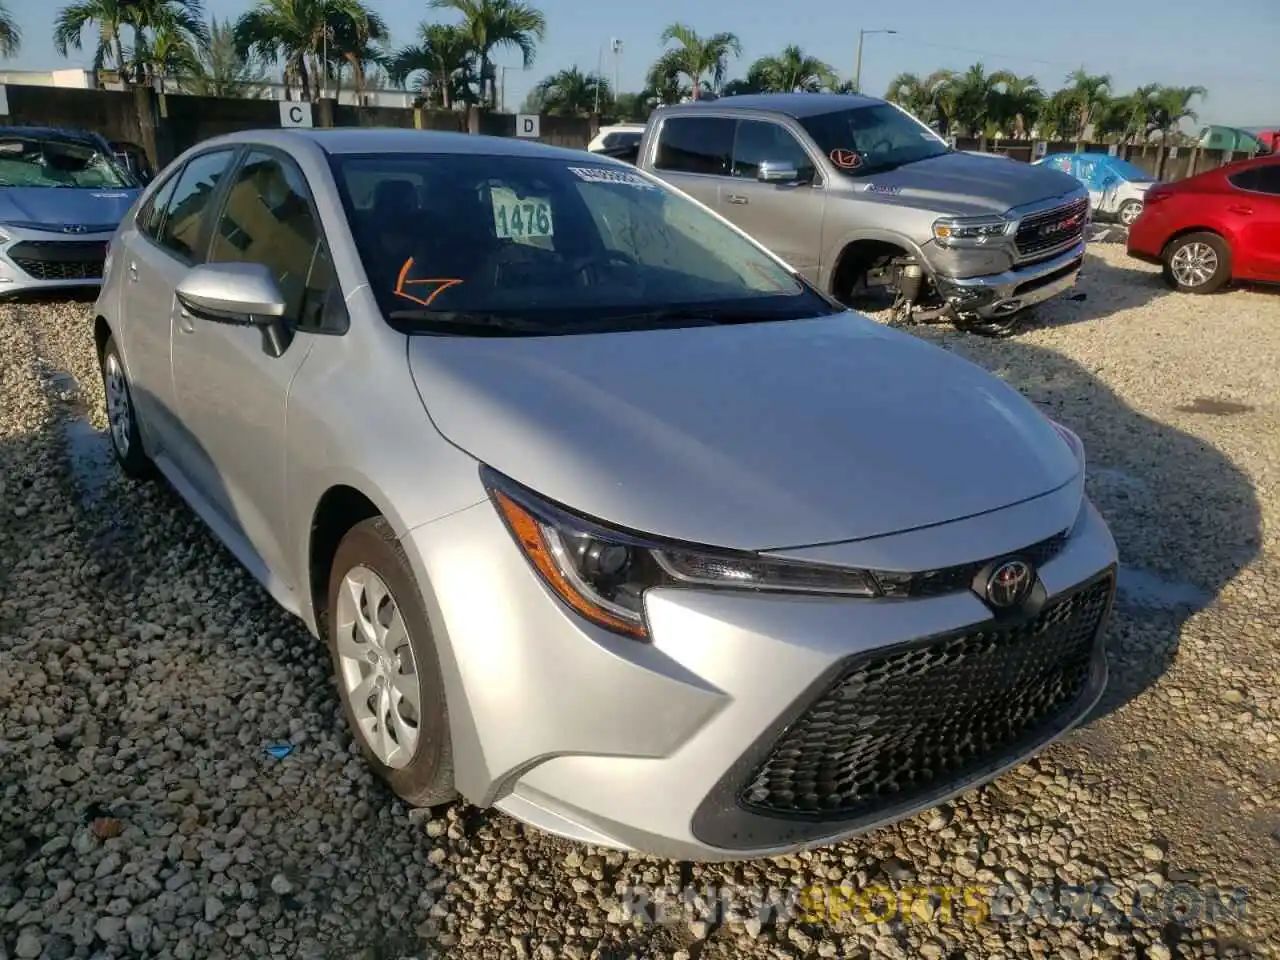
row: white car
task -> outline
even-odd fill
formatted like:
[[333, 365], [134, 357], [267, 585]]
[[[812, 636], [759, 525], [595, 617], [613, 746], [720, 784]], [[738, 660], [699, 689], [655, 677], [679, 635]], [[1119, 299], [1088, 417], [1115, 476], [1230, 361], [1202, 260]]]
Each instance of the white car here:
[[588, 152], [599, 153], [632, 147], [638, 147], [646, 126], [644, 123], [621, 123], [601, 127], [596, 135], [587, 146]]
[[1059, 153], [1035, 161], [1037, 165], [1049, 166], [1073, 175], [1085, 185], [1089, 193], [1091, 210], [1094, 216], [1115, 220], [1129, 228], [1142, 212], [1146, 192], [1159, 181], [1134, 164], [1109, 154], [1081, 153], [1075, 154]]

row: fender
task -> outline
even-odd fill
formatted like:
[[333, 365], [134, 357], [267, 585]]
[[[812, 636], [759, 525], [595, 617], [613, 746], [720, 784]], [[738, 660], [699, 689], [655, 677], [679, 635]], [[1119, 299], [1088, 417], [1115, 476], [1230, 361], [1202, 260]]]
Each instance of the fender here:
[[836, 269], [843, 251], [852, 243], [867, 240], [889, 243], [902, 248], [917, 259], [930, 278], [934, 272], [921, 247], [905, 235], [887, 229], [871, 227], [860, 227], [846, 233], [829, 245], [820, 265], [819, 286], [826, 292], [831, 294]]

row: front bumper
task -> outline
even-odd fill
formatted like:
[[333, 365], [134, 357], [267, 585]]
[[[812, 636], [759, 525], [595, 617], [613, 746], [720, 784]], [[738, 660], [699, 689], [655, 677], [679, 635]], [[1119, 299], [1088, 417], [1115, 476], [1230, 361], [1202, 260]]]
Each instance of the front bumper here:
[[[652, 642], [641, 643], [595, 629], [561, 606], [534, 575], [489, 502], [409, 532], [403, 543], [422, 584], [440, 648], [460, 792], [475, 803], [494, 806], [534, 826], [583, 842], [688, 860], [745, 859], [826, 844], [927, 808], [990, 778], [1039, 750], [1079, 721], [1099, 698], [1106, 678], [1100, 625], [1088, 640], [1082, 685], [1036, 730], [970, 758], [952, 774], [851, 815], [776, 816], [744, 800], [748, 785], [772, 750], [783, 748], [790, 775], [809, 776], [820, 764], [778, 742], [860, 658], [892, 655], [962, 633], [971, 637], [996, 628], [996, 617], [975, 593], [962, 586], [915, 598], [868, 600], [705, 590], [652, 589], [645, 597]], [[1073, 489], [950, 526], [962, 528], [970, 560], [1000, 556], [1063, 531]], [[1116, 548], [1102, 518], [1087, 504], [1070, 538], [1039, 568], [1040, 600], [1048, 605], [1114, 569]], [[884, 566], [895, 550], [905, 565], [917, 562], [921, 541], [918, 532], [845, 547], [877, 557], [881, 568], [911, 570], [920, 566]], [[952, 564], [956, 539], [945, 530], [934, 539], [942, 563]]]
[[70, 234], [4, 226], [1, 232], [8, 238], [0, 242], [0, 296], [101, 286], [106, 249], [114, 232]]
[[1008, 315], [1054, 297], [1074, 286], [1084, 257], [1086, 243], [1082, 241], [1060, 254], [1033, 264], [992, 275], [957, 278], [938, 275], [933, 278], [941, 296], [959, 313], [987, 319]]

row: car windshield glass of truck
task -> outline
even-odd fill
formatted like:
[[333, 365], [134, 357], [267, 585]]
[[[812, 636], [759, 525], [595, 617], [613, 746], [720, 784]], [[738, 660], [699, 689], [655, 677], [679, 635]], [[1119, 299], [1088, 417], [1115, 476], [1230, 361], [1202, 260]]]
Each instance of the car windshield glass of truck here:
[[799, 121], [820, 149], [831, 158], [833, 165], [844, 174], [857, 177], [884, 171], [950, 152], [948, 144], [930, 129], [891, 104], [877, 104], [871, 106], [820, 114], [803, 118]]
[[136, 187], [134, 180], [115, 160], [88, 144], [49, 138], [6, 137], [0, 140], [0, 187], [23, 187], [121, 189]]
[[499, 336], [560, 334], [800, 319], [839, 311], [782, 264], [707, 210], [633, 168], [599, 162], [586, 153], [582, 160], [538, 157], [395, 153], [374, 155], [338, 155], [331, 160], [359, 253], [382, 311], [392, 324], [407, 331]]

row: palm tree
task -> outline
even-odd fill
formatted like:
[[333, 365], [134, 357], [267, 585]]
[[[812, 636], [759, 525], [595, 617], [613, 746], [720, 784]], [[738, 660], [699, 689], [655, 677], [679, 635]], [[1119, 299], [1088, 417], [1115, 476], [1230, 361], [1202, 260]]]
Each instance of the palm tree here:
[[419, 27], [418, 42], [402, 48], [389, 57], [387, 71], [393, 83], [408, 87], [411, 81], [421, 100], [431, 106], [439, 106], [447, 110], [452, 109], [459, 84], [469, 84], [472, 64], [472, 51], [468, 37], [456, 26], [423, 22]]
[[1155, 96], [1153, 104], [1154, 108], [1151, 120], [1153, 126], [1161, 132], [1162, 141], [1166, 143], [1183, 119], [1198, 120], [1198, 115], [1191, 107], [1191, 101], [1197, 97], [1204, 98], [1207, 92], [1205, 88], [1200, 86], [1161, 87]]
[[1055, 92], [1042, 106], [1039, 119], [1045, 135], [1051, 139], [1064, 140], [1074, 140], [1081, 134], [1079, 102], [1075, 93], [1068, 89], [1062, 89]]
[[236, 99], [261, 98], [268, 80], [261, 65], [240, 55], [236, 49], [232, 25], [226, 19], [220, 22], [215, 18], [210, 21], [210, 42], [207, 48], [197, 50], [195, 60], [180, 77], [181, 90], [196, 95]]
[[665, 52], [658, 62], [663, 65], [664, 76], [682, 76], [688, 78], [692, 99], [699, 99], [703, 89], [702, 84], [704, 75], [710, 72], [712, 79], [712, 91], [718, 91], [724, 80], [728, 57], [741, 55], [740, 40], [733, 33], [717, 33], [705, 38], [697, 34], [693, 29], [682, 23], [674, 23], [666, 28], [660, 38], [664, 45], [674, 41], [678, 46]]
[[913, 73], [901, 73], [892, 80], [884, 98], [897, 104], [925, 123], [937, 122], [941, 130], [946, 131], [950, 120], [950, 93], [955, 75], [949, 70], [937, 70], [924, 79]]
[[70, 50], [81, 50], [84, 29], [93, 23], [97, 25], [99, 36], [93, 61], [94, 70], [102, 70], [109, 62], [127, 83], [121, 30], [129, 15], [129, 0], [81, 0], [61, 9], [55, 20], [53, 39], [54, 48], [59, 55], [66, 57]]
[[1029, 135], [1030, 130], [1034, 125], [1044, 102], [1045, 96], [1034, 76], [1020, 77], [1014, 76], [1004, 81], [997, 98], [997, 108], [998, 120], [1001, 126], [1012, 124], [1014, 137], [1020, 139]]
[[142, 34], [144, 46], [126, 50], [126, 61], [131, 62], [134, 76], [156, 81], [159, 92], [165, 92], [165, 77], [180, 78], [189, 74], [198, 60], [196, 50], [204, 45], [196, 42], [185, 32], [172, 26], [161, 26], [148, 37]]
[[969, 132], [986, 138], [999, 118], [1000, 87], [1017, 79], [1015, 75], [1006, 71], [997, 71], [987, 74], [982, 63], [976, 63], [962, 74], [955, 76], [951, 82], [949, 94], [953, 102], [954, 119]]
[[381, 17], [365, 8], [359, 0], [258, 0], [255, 7], [238, 18], [233, 29], [236, 52], [242, 57], [255, 56], [268, 63], [283, 63], [286, 87], [292, 88], [296, 83], [304, 100], [317, 100], [322, 88], [321, 77], [329, 76], [332, 63], [364, 48], [369, 40], [386, 37], [386, 27]]
[[762, 92], [815, 92], [838, 84], [839, 81], [832, 66], [814, 57], [805, 55], [798, 45], [788, 45], [779, 55], [760, 58], [753, 63], [748, 74], [748, 83], [755, 74], [763, 83]]
[[612, 92], [606, 79], [594, 73], [583, 73], [575, 66], [546, 77], [535, 86], [535, 94], [544, 112], [562, 116], [583, 116], [593, 113], [598, 105], [608, 105], [612, 100]]
[[1069, 90], [1076, 102], [1079, 119], [1078, 128], [1078, 136], [1087, 136], [1091, 133], [1090, 128], [1102, 115], [1109, 100], [1111, 85], [1111, 75], [1089, 75], [1082, 69], [1078, 69], [1067, 76], [1066, 81]]
[[345, 66], [352, 70], [354, 92], [359, 103], [367, 86], [367, 72], [380, 66], [387, 58], [380, 44], [387, 40], [389, 33], [385, 20], [372, 10], [366, 10], [362, 17], [341, 16], [336, 19], [325, 51], [330, 59], [323, 66], [327, 78], [334, 73], [339, 90]]
[[524, 68], [529, 68], [534, 62], [537, 44], [544, 39], [546, 32], [546, 18], [540, 10], [521, 0], [429, 0], [432, 8], [453, 10], [462, 15], [462, 22], [459, 26], [479, 64], [480, 96], [491, 108], [496, 105], [497, 88], [493, 58], [493, 51], [504, 48], [514, 48], [519, 50]]
[[0, 56], [12, 57], [16, 55], [20, 47], [21, 41], [21, 33], [20, 29], [5, 5], [0, 1]]

